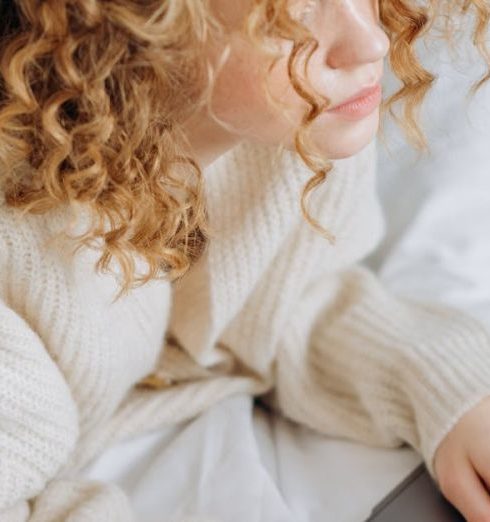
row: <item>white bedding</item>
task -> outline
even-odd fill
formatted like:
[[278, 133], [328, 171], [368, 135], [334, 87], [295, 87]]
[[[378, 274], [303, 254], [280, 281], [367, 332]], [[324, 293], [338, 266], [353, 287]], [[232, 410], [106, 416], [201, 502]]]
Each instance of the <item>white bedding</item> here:
[[[217, 520], [225, 522], [361, 522], [368, 516], [372, 508], [388, 491], [421, 462], [420, 456], [408, 446], [397, 449], [375, 448], [319, 435], [267, 412], [245, 395], [237, 395], [218, 404], [192, 421], [160, 430], [110, 448], [84, 472], [87, 477], [118, 483], [130, 498], [139, 522], [178, 522], [186, 514], [193, 521]], [[490, 97], [489, 86], [485, 86], [470, 105], [465, 104], [464, 95], [473, 80], [483, 75], [484, 67], [475, 51], [466, 50], [455, 68], [443, 47], [430, 58], [424, 47], [419, 46], [424, 64], [439, 75], [439, 80], [425, 102], [422, 120], [433, 155], [416, 160], [417, 153], [407, 145], [395, 124], [385, 120], [388, 148], [378, 138], [379, 190], [385, 208], [388, 228], [386, 240], [367, 262], [396, 291], [413, 297], [442, 300], [475, 315], [490, 326]], [[397, 82], [388, 71], [384, 81], [385, 93], [393, 91]]]

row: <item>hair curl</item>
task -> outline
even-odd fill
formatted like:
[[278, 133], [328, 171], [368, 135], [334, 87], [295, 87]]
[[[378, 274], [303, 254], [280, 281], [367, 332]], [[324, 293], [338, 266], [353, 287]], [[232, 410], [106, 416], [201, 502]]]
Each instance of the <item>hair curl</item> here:
[[[77, 238], [77, 249], [101, 242], [102, 254], [95, 269], [106, 272], [113, 257], [123, 270], [120, 295], [155, 278], [180, 278], [203, 252], [211, 234], [204, 201], [204, 180], [198, 164], [186, 152], [186, 140], [179, 123], [208, 100], [213, 74], [199, 52], [210, 35], [222, 31], [206, 0], [11, 0], [2, 0], [0, 7], [0, 153], [0, 190], [5, 196], [5, 203], [26, 213], [41, 214], [64, 205], [73, 210], [87, 209], [94, 220], [90, 229]], [[418, 148], [427, 147], [424, 137], [417, 125], [415, 112], [436, 78], [418, 62], [413, 44], [439, 19], [445, 22], [441, 37], [451, 40], [456, 31], [454, 14], [473, 12], [476, 18], [472, 40], [490, 68], [490, 59], [485, 40], [490, 10], [486, 0], [427, 0], [425, 7], [408, 0], [379, 0], [380, 20], [391, 44], [389, 54], [390, 65], [404, 86], [381, 104], [381, 111], [388, 110]], [[325, 179], [333, 164], [315, 153], [308, 138], [308, 128], [329, 101], [312, 90], [298, 65], [306, 58], [306, 63], [319, 45], [307, 28], [290, 14], [288, 0], [252, 0], [244, 30], [255, 44], [274, 55], [270, 42], [276, 37], [290, 40], [294, 44], [288, 60], [289, 78], [295, 90], [310, 106], [295, 134], [295, 149], [314, 175], [307, 183], [301, 197], [301, 209], [308, 222], [332, 242], [335, 238], [307, 213], [306, 196]], [[137, 278], [133, 254], [144, 257], [149, 271]], [[390, 107], [398, 100], [405, 101], [404, 119], [400, 122]], [[472, 95], [490, 77], [488, 73], [471, 88]]]

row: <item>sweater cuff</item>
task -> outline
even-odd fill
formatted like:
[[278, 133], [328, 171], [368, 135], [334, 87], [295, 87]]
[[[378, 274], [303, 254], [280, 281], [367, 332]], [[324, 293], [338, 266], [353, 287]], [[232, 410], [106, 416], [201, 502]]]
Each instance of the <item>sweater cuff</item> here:
[[490, 394], [490, 336], [481, 324], [457, 309], [437, 303], [420, 302], [391, 294], [370, 271], [361, 266], [347, 276], [347, 284], [359, 299], [329, 328], [319, 328], [315, 343], [325, 346], [333, 341], [342, 343], [344, 352], [340, 357], [347, 357], [363, 364], [363, 375], [356, 375], [367, 384], [358, 383], [361, 398], [373, 415], [378, 415], [395, 436], [407, 442], [422, 455], [431, 477], [436, 481], [433, 458], [438, 445], [465, 413]]

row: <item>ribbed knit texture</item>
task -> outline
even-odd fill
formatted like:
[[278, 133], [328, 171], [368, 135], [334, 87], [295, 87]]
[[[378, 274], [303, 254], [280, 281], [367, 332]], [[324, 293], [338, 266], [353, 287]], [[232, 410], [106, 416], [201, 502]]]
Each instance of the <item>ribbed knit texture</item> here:
[[[490, 338], [483, 326], [459, 311], [440, 304], [417, 302], [393, 295], [361, 262], [377, 246], [385, 230], [375, 184], [376, 149], [374, 141], [353, 157], [336, 161], [325, 183], [312, 194], [309, 205], [312, 214], [338, 238], [333, 246], [304, 222], [299, 205], [300, 194], [311, 173], [292, 151], [276, 156], [272, 148], [244, 143], [225, 154], [205, 170], [209, 217], [214, 235], [204, 255], [179, 282], [153, 281], [111, 305], [119, 285], [111, 274], [94, 274], [97, 251], [83, 250], [72, 259], [65, 253], [63, 241], [46, 247], [44, 242], [67, 224], [68, 209], [61, 208], [46, 215], [23, 217], [0, 201], [0, 520], [10, 522], [115, 522], [134, 520], [129, 503], [118, 486], [81, 479], [78, 472], [111, 444], [161, 426], [190, 419], [223, 398], [236, 393], [251, 393], [289, 418], [322, 433], [380, 446], [395, 447], [408, 443], [421, 453], [433, 477], [433, 455], [440, 441], [462, 415], [490, 393]], [[203, 515], [189, 514], [188, 520], [212, 520]], [[162, 514], [162, 521], [170, 522], [170, 515]]]

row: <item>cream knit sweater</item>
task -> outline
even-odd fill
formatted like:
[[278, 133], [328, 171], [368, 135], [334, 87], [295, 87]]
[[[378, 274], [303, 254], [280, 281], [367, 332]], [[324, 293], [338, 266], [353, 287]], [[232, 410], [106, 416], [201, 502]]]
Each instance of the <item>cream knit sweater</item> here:
[[[123, 491], [113, 485], [84, 481], [76, 473], [109, 445], [139, 433], [190, 418], [232, 393], [252, 393], [290, 419], [323, 433], [390, 448], [409, 443], [422, 454], [433, 477], [432, 458], [437, 445], [462, 414], [490, 393], [490, 338], [483, 326], [457, 310], [435, 303], [418, 302], [395, 296], [360, 261], [377, 246], [385, 230], [375, 184], [375, 141], [354, 157], [335, 161], [335, 169], [310, 200], [311, 213], [338, 238], [333, 247], [304, 221], [299, 208], [300, 191], [311, 174], [295, 154], [287, 151], [277, 158], [270, 147], [242, 143], [205, 169], [210, 223], [217, 234], [198, 263], [176, 284], [155, 280], [111, 305], [118, 283], [111, 274], [98, 275], [92, 270], [99, 252], [84, 249], [71, 260], [61, 242], [46, 248], [42, 244], [67, 223], [67, 209], [59, 209], [44, 216], [20, 216], [0, 199], [0, 521], [5, 522], [121, 522], [135, 519]], [[168, 386], [156, 390], [133, 386], [151, 372]]]

